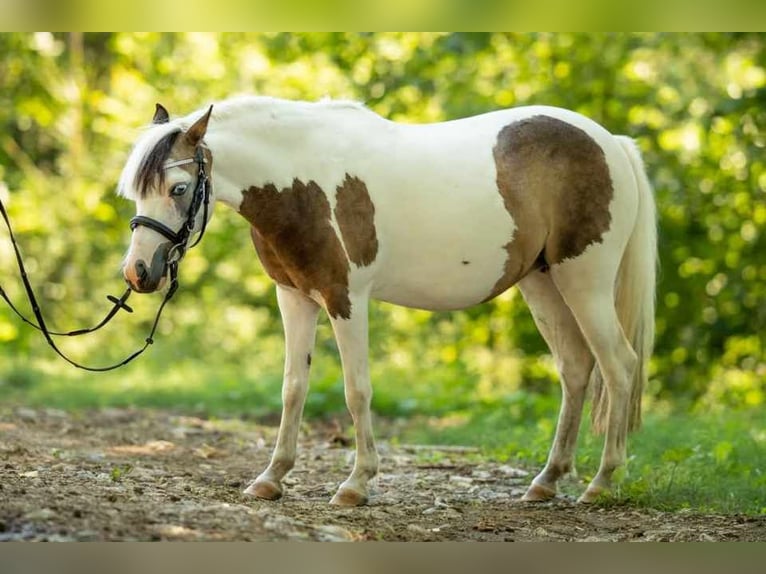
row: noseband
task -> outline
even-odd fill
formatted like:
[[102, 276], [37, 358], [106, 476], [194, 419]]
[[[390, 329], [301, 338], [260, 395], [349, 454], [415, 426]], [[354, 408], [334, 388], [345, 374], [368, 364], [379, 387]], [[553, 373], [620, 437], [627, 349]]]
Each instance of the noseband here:
[[[162, 222], [146, 216], [138, 215], [130, 219], [130, 227], [132, 231], [141, 225], [158, 233], [172, 242], [172, 246], [168, 254], [168, 265], [171, 275], [171, 289], [175, 290], [176, 286], [177, 266], [187, 250], [197, 245], [203, 237], [207, 224], [210, 199], [210, 188], [208, 184], [208, 177], [205, 167], [206, 161], [201, 146], [197, 146], [194, 157], [171, 162], [164, 165], [162, 169], [168, 169], [197, 162], [198, 172], [196, 184], [185, 222], [178, 231], [174, 231]], [[197, 238], [192, 245], [188, 245], [188, 241], [194, 230], [195, 221], [201, 207], [203, 211], [202, 226]]]

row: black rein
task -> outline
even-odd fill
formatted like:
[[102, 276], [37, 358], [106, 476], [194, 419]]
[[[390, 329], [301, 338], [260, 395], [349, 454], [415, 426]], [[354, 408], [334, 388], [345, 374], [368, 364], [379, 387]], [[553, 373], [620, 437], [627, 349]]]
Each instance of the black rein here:
[[[198, 164], [198, 176], [194, 192], [185, 223], [179, 231], [175, 232], [160, 222], [144, 216], [137, 216], [131, 219], [130, 226], [132, 231], [140, 225], [150, 228], [172, 241], [173, 245], [168, 255], [169, 287], [159, 307], [150, 331], [143, 346], [118, 363], [103, 367], [92, 367], [80, 364], [67, 356], [58, 348], [52, 336], [76, 336], [94, 332], [103, 327], [122, 309], [130, 313], [134, 311], [126, 303], [132, 290], [129, 286], [121, 297], [106, 296], [114, 305], [101, 322], [93, 327], [64, 332], [51, 331], [47, 326], [25, 268], [21, 254], [4, 205], [0, 199], [0, 211], [7, 227], [26, 294], [37, 322], [32, 321], [23, 315], [11, 301], [1, 285], [0, 295], [24, 322], [42, 332], [47, 342], [59, 356], [72, 365], [83, 370], [95, 372], [102, 372], [114, 370], [128, 364], [140, 355], [151, 345], [163, 310], [178, 288], [177, 272], [179, 262], [189, 248], [197, 245], [202, 238], [207, 224], [210, 196], [208, 178], [204, 165], [205, 161], [201, 148], [197, 147], [193, 161]], [[203, 207], [203, 218], [201, 231], [192, 246], [187, 246], [188, 240], [193, 231], [196, 217], [201, 207]]]

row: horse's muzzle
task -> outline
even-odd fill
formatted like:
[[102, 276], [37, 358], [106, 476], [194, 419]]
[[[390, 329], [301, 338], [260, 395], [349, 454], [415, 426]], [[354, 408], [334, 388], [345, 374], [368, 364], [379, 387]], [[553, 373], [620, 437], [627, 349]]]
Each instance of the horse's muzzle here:
[[126, 273], [126, 278], [132, 289], [140, 293], [148, 293], [156, 291], [163, 286], [168, 270], [168, 254], [172, 245], [169, 241], [160, 245], [156, 250], [149, 265], [142, 259], [138, 259], [134, 264], [133, 273]]

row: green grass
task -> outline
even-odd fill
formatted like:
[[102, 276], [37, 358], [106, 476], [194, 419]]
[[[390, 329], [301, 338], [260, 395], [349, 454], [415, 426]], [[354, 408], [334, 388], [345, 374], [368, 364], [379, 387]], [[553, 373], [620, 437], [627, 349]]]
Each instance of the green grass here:
[[[689, 509], [708, 512], [766, 514], [766, 426], [760, 409], [693, 413], [688, 409], [654, 409], [646, 416], [643, 428], [629, 437], [629, 459], [609, 502], [672, 510]], [[159, 408], [217, 416], [244, 416], [274, 421], [280, 412], [281, 356], [262, 355], [257, 365], [192, 360], [171, 360], [159, 344], [156, 352], [135, 366], [106, 375], [84, 375], [75, 370], [61, 371], [58, 364], [7, 361], [0, 383], [0, 394], [4, 407], [19, 405], [77, 410], [105, 407]], [[485, 456], [538, 469], [544, 464], [554, 431], [558, 407], [558, 397], [521, 391], [490, 399], [477, 400], [470, 374], [441, 371], [398, 370], [373, 364], [375, 381], [374, 409], [381, 437], [402, 442], [479, 446]], [[336, 358], [327, 353], [315, 357], [306, 412], [307, 417], [341, 416], [351, 425], [345, 410], [340, 368]], [[576, 461], [578, 476], [562, 481], [561, 490], [577, 496], [596, 471], [604, 437], [594, 436], [584, 421]]]
[[[756, 409], [749, 411], [692, 414], [688, 412], [647, 415], [642, 429], [630, 435], [628, 445], [629, 458], [626, 467], [618, 472], [614, 490], [606, 504], [629, 504], [667, 510], [689, 509], [702, 512], [766, 514], [766, 429], [763, 413]], [[402, 441], [472, 445], [481, 446], [487, 455], [538, 469], [545, 463], [552, 438], [557, 414], [555, 401], [537, 397], [526, 397], [526, 414], [537, 413], [534, 417], [517, 418], [510, 414], [511, 408], [482, 409], [469, 415], [444, 419], [420, 419], [406, 429]], [[576, 460], [577, 477], [562, 480], [561, 491], [578, 496], [597, 470], [604, 438], [591, 434], [588, 423], [583, 423]]]
[[[0, 355], [0, 403], [64, 409], [81, 409], [111, 407], [161, 408], [191, 410], [216, 416], [243, 415], [256, 418], [277, 414], [281, 411], [282, 355], [281, 340], [274, 351], [238, 356], [223, 352], [200, 353], [199, 357], [190, 356], [181, 345], [168, 338], [157, 341], [141, 359], [124, 368], [105, 373], [88, 373], [67, 367], [45, 348], [45, 359], [27, 360]], [[397, 416], [417, 412], [443, 414], [457, 408], [465, 408], [474, 401], [475, 377], [458, 367], [431, 369], [427, 366], [397, 367], [379, 360], [371, 365], [373, 381], [385, 381], [375, 385], [375, 412], [387, 416]], [[312, 358], [310, 389], [305, 410], [308, 417], [346, 412], [341, 369], [334, 343], [317, 348]], [[270, 339], [266, 342], [273, 348], [275, 343]]]

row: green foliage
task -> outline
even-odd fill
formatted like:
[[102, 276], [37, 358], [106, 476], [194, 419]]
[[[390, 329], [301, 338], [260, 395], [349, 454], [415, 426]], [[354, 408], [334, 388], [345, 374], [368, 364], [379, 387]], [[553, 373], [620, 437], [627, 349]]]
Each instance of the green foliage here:
[[[128, 243], [133, 204], [112, 194], [128, 150], [160, 100], [173, 114], [183, 114], [218, 99], [245, 92], [308, 100], [327, 96], [360, 100], [385, 117], [404, 122], [439, 121], [521, 104], [550, 104], [574, 109], [599, 121], [611, 131], [636, 136], [644, 152], [659, 207], [661, 273], [657, 297], [657, 341], [646, 398], [649, 412], [661, 413], [680, 400], [700, 416], [762, 407], [766, 398], [766, 169], [766, 51], [763, 34], [530, 34], [480, 33], [56, 34], [0, 34], [0, 195], [5, 198], [45, 311], [54, 327], [70, 328], [92, 323], [107, 306], [102, 293], [121, 291], [120, 260]], [[217, 211], [204, 242], [189, 253], [181, 268], [182, 288], [163, 319], [155, 346], [136, 365], [109, 375], [83, 375], [56, 359], [36, 332], [19, 324], [4, 308], [0, 313], [0, 393], [8, 400], [69, 406], [154, 405], [265, 415], [278, 412], [283, 340], [273, 287], [254, 256], [244, 221], [223, 207]], [[513, 289], [489, 303], [460, 313], [425, 313], [375, 303], [371, 311], [371, 351], [377, 413], [469, 418], [481, 412], [493, 425], [473, 427], [488, 445], [502, 428], [518, 447], [543, 458], [556, 414], [555, 366], [519, 294]], [[106, 363], [130, 353], [148, 331], [159, 296], [134, 297], [135, 316], [124, 316], [98, 335], [63, 343], [67, 350], [88, 363]], [[315, 415], [343, 410], [343, 394], [336, 350], [327, 321], [320, 324], [307, 413]], [[18, 302], [23, 298], [8, 241], [0, 241], [0, 272], [5, 290]], [[656, 453], [663, 466], [676, 465], [676, 479], [697, 455], [679, 446]], [[734, 437], [708, 449], [718, 466], [734, 457], [740, 446]], [[507, 426], [518, 420], [534, 421], [518, 434]]]

